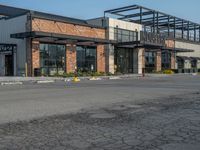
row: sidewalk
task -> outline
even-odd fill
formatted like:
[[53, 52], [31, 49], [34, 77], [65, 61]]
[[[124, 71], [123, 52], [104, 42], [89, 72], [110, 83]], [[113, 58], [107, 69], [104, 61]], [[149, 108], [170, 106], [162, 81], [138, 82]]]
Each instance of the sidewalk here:
[[[30, 82], [47, 81], [62, 81], [71, 80], [73, 77], [64, 78], [60, 77], [0, 77], [0, 83], [5, 82]], [[109, 76], [101, 76], [95, 77], [103, 80], [112, 79], [123, 79], [130, 78], [137, 79], [141, 77], [142, 77], [142, 75], [136, 74], [127, 74], [123, 75]], [[145, 78], [149, 78], [153, 77], [157, 78], [158, 77], [166, 77], [171, 75], [159, 74], [147, 74], [146, 73]], [[82, 80], [88, 80], [92, 78], [93, 77], [87, 76], [89, 77], [78, 77]]]

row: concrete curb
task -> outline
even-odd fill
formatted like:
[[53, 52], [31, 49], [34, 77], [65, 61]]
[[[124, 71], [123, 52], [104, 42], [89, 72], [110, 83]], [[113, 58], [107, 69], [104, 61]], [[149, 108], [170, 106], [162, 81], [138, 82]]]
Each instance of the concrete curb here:
[[123, 79], [121, 77], [109, 77], [109, 80], [116, 80]]
[[54, 80], [39, 80], [41, 81], [36, 81], [37, 84], [41, 84], [50, 83], [54, 83], [56, 81]]
[[[73, 77], [61, 78], [63, 77], [0, 77], [0, 83], [5, 83], [14, 85], [15, 84], [19, 84], [24, 83], [22, 84], [29, 83], [39, 83], [37, 84], [46, 83], [51, 83], [59, 81], [70, 82], [73, 80]], [[91, 76], [83, 77], [79, 77], [79, 78], [81, 81], [88, 80], [92, 81], [97, 80], [111, 80], [126, 79], [130, 78], [133, 79], [137, 79], [142, 77], [142, 75], [134, 74], [123, 74], [125, 75], [108, 76], [101, 76], [93, 77], [97, 79], [92, 79], [92, 77]], [[163, 77], [172, 76], [174, 75], [155, 74], [146, 74], [145, 77], [148, 78], [158, 78]], [[16, 82], [20, 82], [21, 83], [16, 83]]]
[[103, 79], [99, 77], [97, 77], [99, 78], [94, 77], [89, 79], [91, 81], [98, 81]]
[[24, 83], [22, 82], [16, 82], [12, 81], [14, 82], [1, 82], [2, 87], [4, 85], [22, 85]]

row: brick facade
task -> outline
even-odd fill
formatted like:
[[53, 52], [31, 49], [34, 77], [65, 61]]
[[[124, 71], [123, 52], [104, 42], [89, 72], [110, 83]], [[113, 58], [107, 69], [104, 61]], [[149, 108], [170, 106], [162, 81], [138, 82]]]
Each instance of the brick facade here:
[[134, 69], [134, 73], [142, 74], [145, 68], [145, 49], [143, 48], [137, 48], [135, 51], [134, 49], [135, 53], [136, 54], [134, 54], [136, 58], [135, 60], [137, 61], [133, 63], [136, 65], [134, 67], [135, 71]]
[[34, 74], [34, 69], [36, 68], [40, 68], [40, 57], [39, 42], [37, 41], [33, 41], [32, 44], [32, 77]]
[[162, 69], [161, 55], [161, 50], [160, 50], [156, 52], [156, 71], [161, 71]]
[[75, 71], [76, 65], [77, 67], [77, 63], [76, 59], [77, 61], [76, 55], [77, 57], [76, 52], [76, 46], [74, 45], [70, 45], [72, 44], [68, 45], [70, 44], [66, 45], [66, 72], [69, 73], [74, 73]]
[[86, 37], [93, 38], [98, 38], [105, 39], [106, 35], [106, 33], [105, 29], [99, 28], [94, 28], [86, 26], [76, 25], [68, 23], [61, 22], [50, 20], [48, 20], [35, 18], [32, 21], [32, 31], [38, 31], [54, 33], [70, 35]]
[[175, 46], [175, 41], [173, 40], [166, 40], [165, 43], [166, 47], [170, 48], [174, 48]]
[[171, 69], [176, 69], [176, 58], [175, 53], [171, 52]]
[[97, 72], [106, 72], [106, 63], [105, 65], [106, 60], [105, 47], [104, 45], [98, 45], [97, 48]]
[[[84, 26], [72, 24], [69, 23], [56, 21], [34, 18], [32, 21], [32, 31], [38, 31], [45, 32], [62, 34], [78, 36], [93, 38], [105, 39], [106, 35], [106, 33], [105, 29], [99, 28], [93, 28], [88, 26]], [[66, 44], [66, 72], [69, 73], [74, 72], [77, 65], [76, 46], [71, 44]], [[105, 63], [106, 59], [105, 58], [105, 46], [103, 45], [97, 45], [97, 72], [106, 72]], [[32, 45], [32, 76], [35, 68], [39, 68], [40, 66], [39, 46], [39, 42], [33, 42]]]

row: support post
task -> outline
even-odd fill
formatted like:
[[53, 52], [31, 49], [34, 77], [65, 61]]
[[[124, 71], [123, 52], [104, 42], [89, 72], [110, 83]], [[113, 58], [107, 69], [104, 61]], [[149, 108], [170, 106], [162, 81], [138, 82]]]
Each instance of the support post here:
[[156, 53], [156, 70], [157, 72], [161, 71], [162, 67], [161, 56], [161, 50], [158, 50]]
[[25, 66], [25, 77], [28, 77], [28, 66], [26, 61]]
[[196, 25], [194, 25], [194, 41], [196, 41]]
[[199, 27], [199, 43], [200, 41], [200, 25]]
[[188, 20], [187, 27], [187, 40], [189, 40], [189, 22]]
[[140, 24], [142, 24], [142, 7], [140, 7]]
[[182, 20], [182, 39], [184, 39], [184, 20]]
[[157, 11], [157, 21], [156, 19], [157, 23], [157, 34], [159, 34], [159, 13]]
[[176, 38], [176, 18], [174, 18], [174, 38]]
[[168, 38], [170, 35], [170, 23], [169, 25], [170, 20], [170, 16], [168, 16]]
[[153, 12], [153, 33], [155, 33], [155, 12]]

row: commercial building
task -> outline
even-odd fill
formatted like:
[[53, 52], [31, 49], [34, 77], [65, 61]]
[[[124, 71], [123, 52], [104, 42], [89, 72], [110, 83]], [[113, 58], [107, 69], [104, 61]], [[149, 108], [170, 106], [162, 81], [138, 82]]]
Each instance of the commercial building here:
[[77, 68], [83, 71], [92, 71], [105, 72], [105, 53], [104, 44], [111, 43], [105, 38], [106, 32], [104, 28], [88, 24], [86, 21], [77, 19], [48, 14], [34, 11], [26, 10], [4, 6], [0, 6], [0, 13], [2, 17], [0, 21], [0, 31], [1, 29], [0, 40], [1, 45], [0, 54], [0, 71], [1, 75], [14, 75], [21, 76], [26, 74], [29, 76], [33, 76], [37, 74], [38, 70], [43, 75], [50, 75], [67, 73], [72, 72]]
[[107, 38], [111, 40], [117, 41], [118, 43], [110, 45], [108, 49], [109, 53], [109, 72], [136, 73], [142, 73], [142, 71], [149, 72], [158, 72], [162, 70], [168, 69], [172, 69], [180, 73], [188, 73], [195, 72], [199, 71], [200, 45], [200, 24], [194, 23], [190, 21], [186, 20], [151, 9], [137, 5], [133, 5], [124, 7], [108, 10], [104, 12], [104, 17], [89, 20], [90, 23], [97, 25], [101, 25], [107, 29]]
[[140, 6], [135, 5], [109, 10], [105, 12], [103, 17], [87, 20], [83, 20], [55, 15], [41, 12], [11, 7], [0, 5], [0, 76], [18, 76], [53, 75], [74, 72], [76, 69], [83, 72], [137, 73], [140, 74], [143, 72], [158, 72], [165, 69], [173, 69], [179, 72], [197, 72], [200, 68], [200, 25], [195, 23]]

